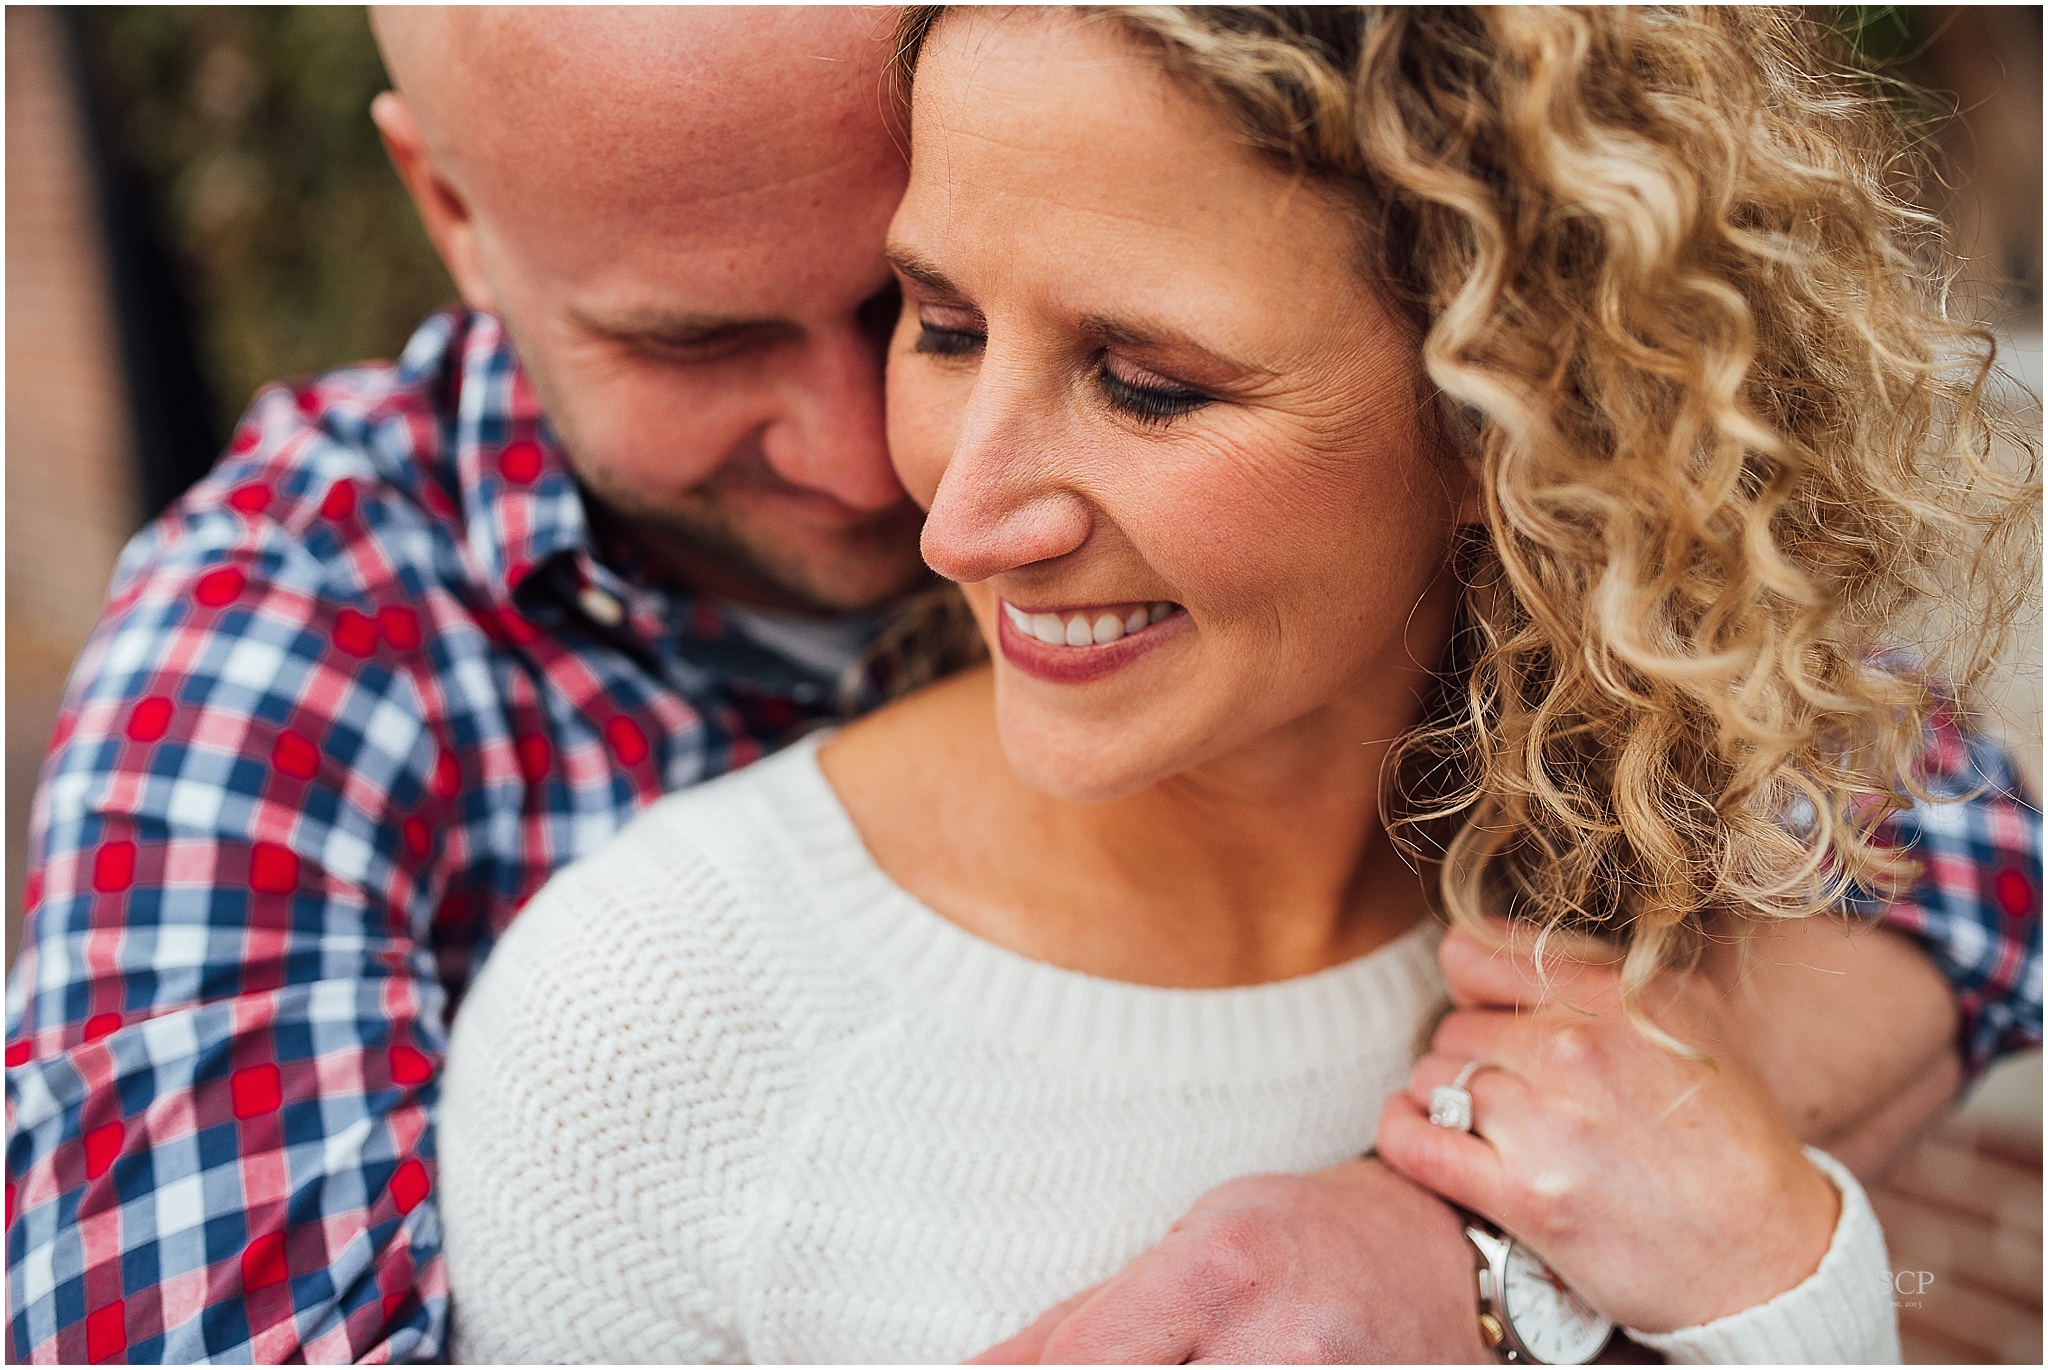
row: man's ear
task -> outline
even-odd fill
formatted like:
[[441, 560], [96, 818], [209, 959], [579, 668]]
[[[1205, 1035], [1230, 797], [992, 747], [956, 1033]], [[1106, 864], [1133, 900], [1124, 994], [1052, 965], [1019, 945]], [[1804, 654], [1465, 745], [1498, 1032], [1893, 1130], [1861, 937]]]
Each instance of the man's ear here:
[[494, 297], [480, 263], [475, 217], [464, 195], [441, 174], [410, 109], [402, 96], [389, 90], [376, 96], [369, 109], [391, 161], [409, 192], [438, 253], [455, 282], [465, 304], [474, 309], [495, 309]]

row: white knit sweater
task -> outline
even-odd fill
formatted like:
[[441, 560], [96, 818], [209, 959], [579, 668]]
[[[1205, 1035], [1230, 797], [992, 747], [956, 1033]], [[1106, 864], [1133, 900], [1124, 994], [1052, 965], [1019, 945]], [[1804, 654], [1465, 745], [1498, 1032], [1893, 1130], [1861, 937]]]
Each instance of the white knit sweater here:
[[[861, 1361], [956, 1362], [1019, 1330], [1049, 1306], [1121, 1269], [1215, 1184], [1245, 1173], [1312, 1170], [1356, 1154], [1372, 1136], [1383, 1099], [1406, 1081], [1419, 1029], [1442, 994], [1431, 929], [1419, 929], [1351, 964], [1281, 984], [1216, 991], [1167, 990], [1106, 981], [1036, 963], [979, 940], [920, 905], [878, 870], [815, 762], [815, 742], [655, 805], [607, 848], [556, 877], [497, 947], [457, 1018], [441, 1104], [439, 1177], [459, 1360], [524, 1362]], [[1895, 1359], [1881, 1236], [1851, 1180], [1834, 1249], [1812, 1281], [1761, 1309], [1665, 1340], [1673, 1358]]]

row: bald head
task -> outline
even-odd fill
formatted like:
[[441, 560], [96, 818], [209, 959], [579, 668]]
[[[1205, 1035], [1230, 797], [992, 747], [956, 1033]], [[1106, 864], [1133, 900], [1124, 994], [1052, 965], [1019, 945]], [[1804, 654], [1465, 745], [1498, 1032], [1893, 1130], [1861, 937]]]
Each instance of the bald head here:
[[804, 176], [842, 152], [847, 130], [879, 131], [887, 118], [883, 79], [891, 21], [887, 11], [866, 8], [713, 7], [377, 7], [371, 19], [386, 65], [442, 171], [486, 216], [560, 206], [587, 217], [596, 208], [705, 203], [754, 188], [764, 159], [787, 175]]
[[866, 607], [918, 580], [917, 517], [888, 464], [881, 418], [881, 360], [893, 302], [881, 241], [905, 179], [905, 151], [884, 92], [891, 13], [838, 8], [378, 8], [371, 18], [397, 92], [379, 97], [371, 112], [465, 301], [501, 316], [567, 458], [597, 508], [636, 535], [655, 562], [698, 589], [785, 607]]

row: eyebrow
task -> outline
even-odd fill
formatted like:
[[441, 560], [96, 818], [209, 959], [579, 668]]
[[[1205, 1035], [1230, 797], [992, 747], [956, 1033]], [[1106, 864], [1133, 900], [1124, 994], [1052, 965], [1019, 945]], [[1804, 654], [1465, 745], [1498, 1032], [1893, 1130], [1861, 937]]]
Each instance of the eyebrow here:
[[1178, 332], [1145, 328], [1110, 316], [1090, 314], [1083, 316], [1079, 324], [1081, 330], [1104, 341], [1140, 349], [1182, 349], [1197, 353], [1248, 379], [1255, 380], [1269, 379], [1278, 374], [1270, 369], [1249, 364]]
[[883, 255], [888, 263], [907, 278], [934, 291], [957, 296], [962, 294], [932, 261], [911, 249], [895, 243], [890, 243], [884, 246]]

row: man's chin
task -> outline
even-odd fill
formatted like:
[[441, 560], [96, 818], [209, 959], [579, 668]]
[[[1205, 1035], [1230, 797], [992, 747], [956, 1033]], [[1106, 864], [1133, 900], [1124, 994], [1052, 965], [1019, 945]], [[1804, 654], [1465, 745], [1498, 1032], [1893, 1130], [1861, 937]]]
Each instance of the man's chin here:
[[748, 593], [748, 586], [725, 592], [727, 598], [768, 607], [826, 614], [860, 613], [880, 609], [931, 580], [931, 572], [919, 561], [907, 568], [894, 566], [844, 565], [819, 573], [806, 568], [803, 573], [781, 575], [771, 582], [762, 578], [754, 588], [760, 593]]
[[924, 583], [930, 575], [917, 550], [918, 522], [906, 521], [903, 526], [881, 525], [843, 533], [824, 533], [812, 528], [736, 529], [725, 523], [713, 528], [666, 526], [656, 530], [640, 523], [631, 530], [658, 565], [689, 589], [773, 609], [829, 614], [874, 610]]

